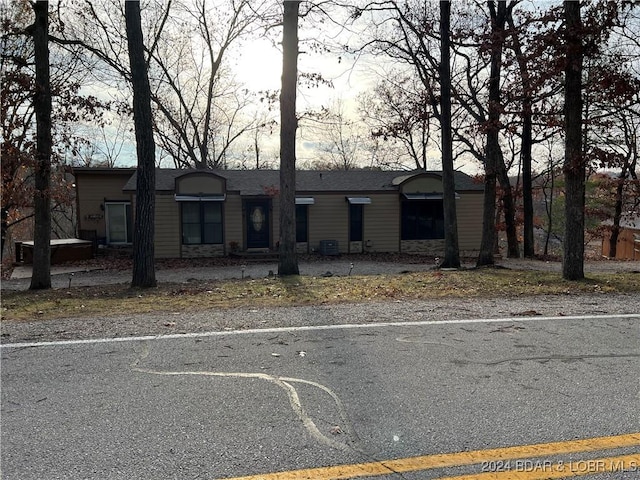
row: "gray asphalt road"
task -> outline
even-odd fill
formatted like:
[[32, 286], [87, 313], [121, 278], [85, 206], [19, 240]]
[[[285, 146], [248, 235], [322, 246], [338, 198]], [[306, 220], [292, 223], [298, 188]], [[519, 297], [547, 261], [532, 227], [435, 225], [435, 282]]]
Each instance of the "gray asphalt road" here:
[[[617, 444], [620, 435], [640, 432], [640, 314], [603, 317], [515, 319], [511, 321], [475, 321], [337, 327], [231, 332], [176, 338], [135, 339], [58, 343], [36, 346], [2, 346], [2, 479], [213, 479], [305, 468], [323, 467], [436, 454], [611, 436], [615, 449], [561, 456], [566, 462], [640, 453], [640, 447]], [[376, 478], [438, 478], [498, 467], [485, 464], [384, 475]], [[597, 475], [589, 478], [638, 478], [638, 471]], [[322, 478], [318, 470], [311, 478]]]

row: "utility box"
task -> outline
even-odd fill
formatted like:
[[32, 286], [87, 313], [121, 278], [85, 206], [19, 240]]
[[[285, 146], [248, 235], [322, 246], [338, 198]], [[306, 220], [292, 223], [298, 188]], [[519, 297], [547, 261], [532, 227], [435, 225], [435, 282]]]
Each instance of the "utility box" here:
[[321, 240], [319, 247], [319, 254], [327, 256], [335, 255], [339, 255], [339, 248], [337, 240]]

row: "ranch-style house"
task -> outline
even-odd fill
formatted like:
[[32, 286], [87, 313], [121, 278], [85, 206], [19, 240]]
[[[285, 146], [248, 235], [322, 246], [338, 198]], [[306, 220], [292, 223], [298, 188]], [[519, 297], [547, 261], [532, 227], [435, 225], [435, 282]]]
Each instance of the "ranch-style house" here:
[[[351, 254], [370, 252], [398, 252], [440, 256], [444, 250], [443, 192], [441, 171], [395, 171], [352, 170], [348, 171], [296, 171], [296, 232], [298, 253]], [[278, 246], [279, 172], [275, 170], [205, 170], [157, 169], [156, 176], [155, 252], [157, 258], [186, 258], [223, 256], [241, 252], [276, 251]], [[85, 168], [74, 169], [79, 235], [97, 238], [99, 245], [131, 245], [137, 170], [129, 168]], [[455, 183], [460, 255], [473, 256], [478, 253], [481, 238], [483, 186], [465, 173], [455, 172]]]

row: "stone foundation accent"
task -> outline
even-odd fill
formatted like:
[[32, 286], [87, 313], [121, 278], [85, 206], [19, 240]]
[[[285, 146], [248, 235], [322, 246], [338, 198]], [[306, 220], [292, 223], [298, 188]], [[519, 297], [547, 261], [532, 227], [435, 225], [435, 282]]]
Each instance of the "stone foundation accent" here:
[[223, 244], [204, 244], [200, 245], [181, 245], [181, 258], [198, 258], [217, 257], [225, 255], [224, 246]]
[[438, 239], [436, 240], [401, 240], [401, 252], [403, 253], [436, 256], [440, 256], [444, 254], [445, 248], [445, 239]]
[[364, 246], [362, 241], [353, 241], [349, 242], [349, 253], [353, 253], [355, 254], [364, 252], [363, 246], [364, 248]]

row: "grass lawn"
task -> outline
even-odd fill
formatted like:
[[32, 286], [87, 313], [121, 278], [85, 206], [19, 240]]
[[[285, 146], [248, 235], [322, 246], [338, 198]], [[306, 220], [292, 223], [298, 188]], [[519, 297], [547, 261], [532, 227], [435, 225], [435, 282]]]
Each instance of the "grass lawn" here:
[[640, 273], [590, 274], [586, 280], [578, 282], [567, 282], [557, 273], [486, 268], [456, 271], [434, 271], [393, 275], [330, 277], [297, 276], [293, 277], [181, 283], [164, 283], [153, 289], [136, 290], [124, 285], [109, 285], [40, 291], [2, 292], [2, 320], [17, 321], [98, 315], [103, 316], [140, 313], [234, 308], [238, 307], [285, 306], [414, 299], [474, 297], [509, 299], [513, 297], [546, 294], [623, 293], [640, 292]]

